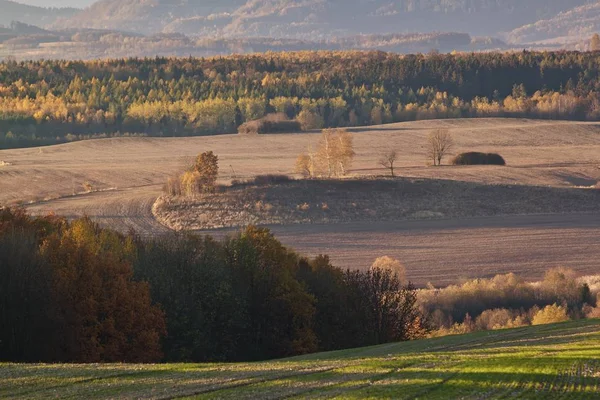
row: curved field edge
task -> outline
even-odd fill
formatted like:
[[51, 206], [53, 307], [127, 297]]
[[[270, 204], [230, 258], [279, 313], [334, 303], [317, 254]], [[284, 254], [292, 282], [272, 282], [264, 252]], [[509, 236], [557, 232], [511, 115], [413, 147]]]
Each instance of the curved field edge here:
[[0, 364], [0, 397], [31, 399], [52, 397], [65, 398], [145, 398], [162, 399], [185, 398], [351, 398], [438, 399], [461, 398], [575, 398], [587, 399], [600, 397], [600, 320], [581, 320], [561, 324], [538, 326], [383, 345], [259, 363], [131, 365], [122, 364], [82, 365]]
[[154, 203], [152, 210], [156, 219], [173, 230], [202, 230], [260, 225], [326, 224], [336, 223], [396, 221], [426, 219], [480, 217], [484, 216], [600, 212], [600, 190], [577, 188], [558, 188], [520, 185], [487, 185], [478, 183], [436, 179], [382, 178], [356, 178], [339, 180], [298, 180], [275, 184], [241, 184], [223, 188], [214, 194], [203, 194], [192, 198], [163, 196]]

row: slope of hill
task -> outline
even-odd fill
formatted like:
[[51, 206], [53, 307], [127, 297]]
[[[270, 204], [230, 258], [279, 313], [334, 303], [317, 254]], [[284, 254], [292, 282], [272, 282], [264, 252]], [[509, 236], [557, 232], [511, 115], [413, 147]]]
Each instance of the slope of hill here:
[[264, 36], [317, 38], [365, 33], [452, 31], [460, 30], [479, 35], [491, 35], [503, 31], [508, 31], [543, 18], [550, 18], [560, 12], [588, 3], [592, 0], [474, 0], [469, 2], [454, 0], [401, 0], [393, 2], [389, 0], [359, 0], [351, 2], [340, 0], [246, 0], [211, 1], [191, 0], [102, 0], [67, 21], [61, 22], [62, 26], [130, 30], [147, 33], [166, 32], [178, 32], [193, 35]]
[[34, 365], [0, 364], [0, 397], [17, 399], [68, 398], [182, 398], [186, 397], [251, 399], [256, 398], [387, 398], [404, 399], [497, 398], [592, 399], [600, 395], [600, 320], [581, 320], [562, 324], [539, 326], [376, 346], [261, 363], [215, 364], [117, 365]]
[[512, 42], [519, 43], [530, 43], [551, 40], [564, 43], [588, 38], [594, 33], [600, 31], [600, 2], [578, 7], [568, 11], [560, 13], [553, 18], [541, 20], [534, 23], [523, 26], [514, 30], [508, 35], [508, 39]]
[[72, 8], [44, 8], [17, 3], [9, 0], [0, 0], [0, 25], [10, 25], [12, 21], [16, 21], [39, 26], [44, 26], [49, 25], [61, 18], [68, 18], [75, 15], [79, 10]]

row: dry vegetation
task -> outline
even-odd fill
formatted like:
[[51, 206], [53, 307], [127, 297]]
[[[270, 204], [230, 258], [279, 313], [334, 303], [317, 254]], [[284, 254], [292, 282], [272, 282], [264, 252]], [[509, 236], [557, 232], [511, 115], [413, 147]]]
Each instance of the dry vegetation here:
[[397, 179], [298, 180], [274, 184], [258, 184], [251, 182], [222, 188], [220, 192], [191, 198], [162, 197], [155, 206], [155, 216], [164, 224], [174, 230], [202, 230], [229, 227], [242, 227], [250, 224], [271, 225], [316, 224], [359, 222], [397, 221], [409, 219], [451, 218], [458, 219], [470, 217], [508, 215], [513, 214], [544, 214], [578, 212], [600, 212], [600, 192], [596, 190], [555, 188], [517, 185], [483, 185], [474, 183], [445, 180]]

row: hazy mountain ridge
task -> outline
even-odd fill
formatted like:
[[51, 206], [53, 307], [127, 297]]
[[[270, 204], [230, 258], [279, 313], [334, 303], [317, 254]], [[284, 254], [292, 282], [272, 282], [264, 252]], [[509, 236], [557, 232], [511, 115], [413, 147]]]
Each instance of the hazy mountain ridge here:
[[527, 43], [551, 40], [558, 41], [567, 42], [579, 39], [583, 37], [589, 37], [600, 30], [600, 2], [595, 3], [582, 6], [560, 13], [552, 18], [538, 21], [532, 24], [529, 24], [514, 30], [506, 37], [513, 42]]
[[44, 8], [22, 4], [7, 0], [0, 0], [0, 25], [8, 26], [13, 21], [17, 21], [32, 25], [43, 26], [49, 25], [61, 18], [69, 18], [77, 14], [79, 10], [72, 8]]
[[177, 32], [193, 36], [207, 35], [232, 37], [251, 36], [268, 36], [311, 39], [362, 34], [377, 34], [402, 32], [461, 31], [476, 35], [495, 36], [544, 19], [551, 19], [559, 13], [594, 2], [590, 0], [359, 0], [351, 2], [340, 0], [109, 0], [100, 0], [87, 9], [80, 12], [73, 17], [55, 24], [54, 28], [92, 28], [125, 30], [151, 34], [161, 32]]

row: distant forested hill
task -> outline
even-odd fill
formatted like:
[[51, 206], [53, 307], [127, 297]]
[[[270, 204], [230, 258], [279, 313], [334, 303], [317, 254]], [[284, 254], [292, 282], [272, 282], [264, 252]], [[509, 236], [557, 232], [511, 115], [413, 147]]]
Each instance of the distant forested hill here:
[[128, 59], [82, 62], [64, 61], [14, 62], [0, 63], [0, 147], [18, 147], [79, 139], [101, 135], [137, 134], [178, 136], [232, 133], [242, 124], [275, 113], [296, 119], [305, 130], [327, 127], [370, 125], [419, 119], [481, 117], [527, 117], [561, 119], [600, 120], [600, 55], [590, 52], [533, 52], [403, 55], [380, 52], [301, 52], [207, 58], [162, 58]]
[[360, 0], [351, 1], [343, 0], [100, 0], [88, 9], [81, 12], [69, 20], [59, 23], [64, 27], [115, 29], [136, 31], [144, 33], [177, 32], [189, 35], [262, 36], [290, 37], [310, 39], [368, 33], [458, 31], [478, 35], [497, 35], [543, 19], [549, 19], [564, 11], [594, 2], [590, 0]]
[[13, 21], [17, 21], [39, 26], [44, 26], [52, 24], [59, 18], [68, 18], [75, 15], [79, 10], [72, 8], [63, 8], [59, 9], [55, 8], [46, 8], [38, 7], [22, 4], [7, 0], [0, 0], [0, 25], [8, 26]]
[[600, 30], [600, 2], [578, 7], [565, 12], [560, 13], [552, 18], [538, 21], [524, 26], [512, 31], [508, 37], [512, 42], [531, 42], [553, 40], [567, 43], [585, 37], [590, 37]]

